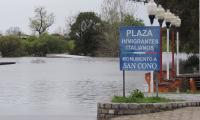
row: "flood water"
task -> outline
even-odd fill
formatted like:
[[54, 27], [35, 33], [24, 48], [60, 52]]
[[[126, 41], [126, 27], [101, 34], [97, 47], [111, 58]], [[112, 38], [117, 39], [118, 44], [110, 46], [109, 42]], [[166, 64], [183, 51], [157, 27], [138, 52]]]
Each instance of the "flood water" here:
[[[10, 61], [18, 62], [13, 65], [8, 65], [0, 66], [0, 119], [3, 120], [96, 120], [97, 102], [110, 101], [112, 95], [122, 95], [122, 73], [119, 69], [119, 63], [118, 59], [112, 58], [43, 58], [25, 57], [23, 58], [0, 58], [0, 61]], [[126, 90], [127, 92], [137, 88], [143, 89], [144, 79], [144, 72], [126, 72]]]

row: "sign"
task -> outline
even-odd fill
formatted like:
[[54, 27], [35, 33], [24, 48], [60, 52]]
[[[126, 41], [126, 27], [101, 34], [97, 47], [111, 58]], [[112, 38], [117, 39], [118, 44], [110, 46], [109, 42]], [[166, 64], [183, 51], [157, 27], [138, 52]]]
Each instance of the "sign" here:
[[160, 27], [155, 26], [153, 27], [147, 26], [149, 27], [138, 27], [130, 26], [128, 27], [121, 27], [120, 30], [120, 70], [131, 71], [158, 71], [160, 68]]

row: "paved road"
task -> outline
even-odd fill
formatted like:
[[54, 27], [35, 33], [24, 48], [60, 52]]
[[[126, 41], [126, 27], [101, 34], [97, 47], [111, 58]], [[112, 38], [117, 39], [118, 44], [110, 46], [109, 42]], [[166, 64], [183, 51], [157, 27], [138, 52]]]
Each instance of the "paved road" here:
[[200, 120], [200, 107], [189, 107], [187, 108], [177, 109], [173, 111], [169, 111], [156, 113], [146, 114], [137, 115], [125, 116], [120, 117], [111, 119], [114, 120]]

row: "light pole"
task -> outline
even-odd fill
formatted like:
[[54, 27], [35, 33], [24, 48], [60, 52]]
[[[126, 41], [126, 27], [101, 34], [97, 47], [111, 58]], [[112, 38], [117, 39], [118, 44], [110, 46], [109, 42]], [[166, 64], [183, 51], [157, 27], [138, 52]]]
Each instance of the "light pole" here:
[[[165, 14], [165, 18], [167, 30], [167, 59], [169, 58], [168, 53], [169, 55], [169, 30], [171, 23], [171, 18], [172, 14], [169, 9], [168, 9], [166, 13]], [[169, 80], [169, 60], [167, 60], [167, 76], [167, 80]]]
[[173, 14], [172, 13], [171, 20], [171, 37], [172, 35], [171, 40], [172, 38], [171, 43], [172, 58], [172, 65], [171, 74], [171, 78], [174, 79], [175, 77], [175, 70], [174, 57], [174, 43], [175, 43], [174, 39], [175, 33], [174, 34], [176, 27], [176, 19], [177, 19], [175, 15]]
[[[148, 4], [147, 3], [147, 8], [149, 15], [149, 17], [151, 25], [152, 25], [154, 20], [155, 16], [158, 16], [156, 17], [160, 19], [158, 20], [160, 24], [160, 28], [162, 28], [162, 24], [164, 19], [163, 20], [162, 15], [164, 10], [160, 5], [157, 9], [157, 6], [155, 2], [153, 1], [155, 0], [150, 0]], [[162, 66], [161, 68], [162, 64], [162, 45], [160, 47], [160, 55], [161, 53], [160, 60], [160, 65], [161, 63], [160, 68], [160, 80], [162, 77]], [[151, 87], [154, 88], [153, 75], [153, 70], [151, 73], [151, 82], [152, 80], [151, 84]], [[156, 79], [156, 97], [158, 97], [158, 79]], [[160, 34], [160, 39], [161, 43], [159, 44], [162, 44], [162, 38], [162, 34]], [[154, 89], [153, 90], [154, 92]]]
[[179, 69], [179, 29], [181, 25], [181, 20], [177, 15], [175, 24], [176, 28], [176, 35], [177, 45], [177, 49], [176, 47], [177, 51], [176, 50], [177, 54], [177, 58], [176, 60], [177, 62], [176, 69], [177, 73], [176, 71], [177, 74], [175, 75], [179, 75], [180, 74]]
[[[157, 6], [155, 2], [153, 1], [155, 0], [150, 0], [148, 4], [147, 5], [147, 10], [148, 12], [151, 25], [153, 24], [154, 19], [156, 15], [157, 10]], [[153, 71], [151, 71], [151, 76], [150, 74], [151, 78], [150, 87], [151, 92], [154, 92], [154, 84]], [[157, 85], [158, 83], [156, 79], [156, 95], [158, 98], [158, 90], [157, 86], [159, 85]]]
[[153, 1], [155, 0], [150, 0], [148, 4], [147, 5], [147, 10], [148, 12], [151, 25], [153, 24], [154, 19], [156, 15], [157, 10], [157, 6], [155, 2]]
[[160, 4], [157, 9], [157, 12], [156, 17], [158, 20], [160, 27], [160, 81], [161, 81], [163, 77], [162, 72], [162, 26], [164, 19], [164, 15], [165, 11]]

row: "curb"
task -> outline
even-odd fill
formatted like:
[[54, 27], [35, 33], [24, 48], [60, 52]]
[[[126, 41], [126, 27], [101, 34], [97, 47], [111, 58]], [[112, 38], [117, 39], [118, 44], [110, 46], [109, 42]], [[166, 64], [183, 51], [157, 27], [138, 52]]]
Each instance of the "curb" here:
[[166, 111], [172, 110], [185, 107], [199, 107], [200, 105], [200, 101], [186, 101], [184, 102], [177, 102], [159, 103], [98, 103], [97, 106], [97, 120], [109, 120], [110, 118], [117, 117], [125, 115], [132, 115], [141, 114], [152, 113]]

